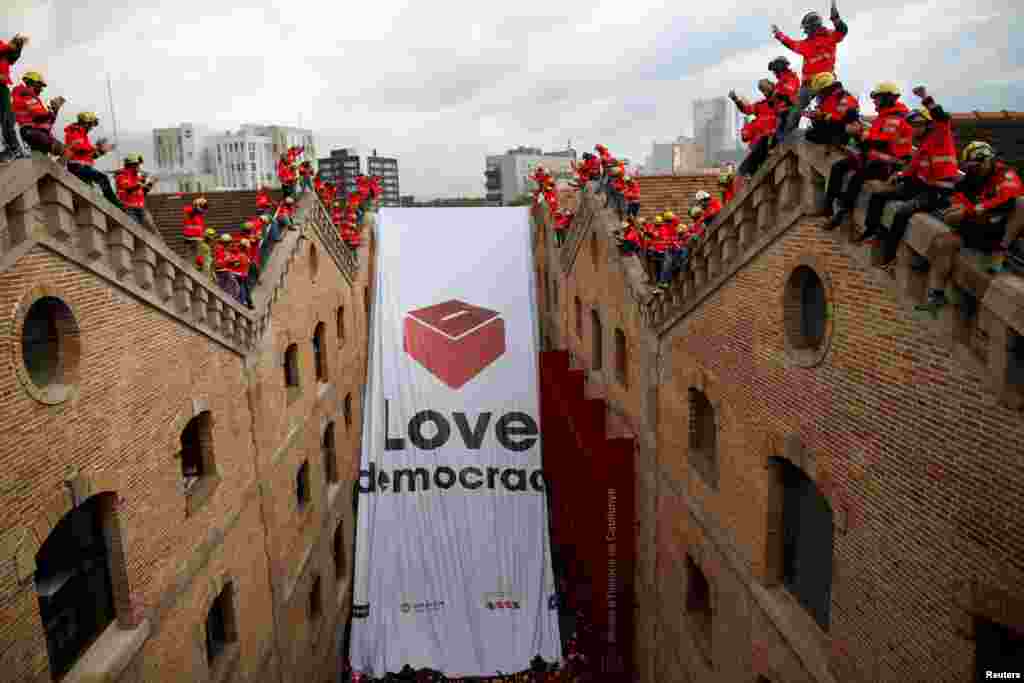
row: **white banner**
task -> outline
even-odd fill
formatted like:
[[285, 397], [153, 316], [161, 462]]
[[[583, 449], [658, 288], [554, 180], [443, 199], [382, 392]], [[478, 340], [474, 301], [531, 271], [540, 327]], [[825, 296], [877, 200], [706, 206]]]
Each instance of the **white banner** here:
[[528, 208], [387, 208], [380, 211], [377, 232], [377, 269], [359, 490], [351, 660], [354, 669], [377, 677], [405, 666], [438, 670], [450, 677], [495, 675], [527, 669], [535, 655], [554, 662], [561, 656], [550, 553], [545, 486], [541, 472], [537, 318], [533, 293], [535, 285]]

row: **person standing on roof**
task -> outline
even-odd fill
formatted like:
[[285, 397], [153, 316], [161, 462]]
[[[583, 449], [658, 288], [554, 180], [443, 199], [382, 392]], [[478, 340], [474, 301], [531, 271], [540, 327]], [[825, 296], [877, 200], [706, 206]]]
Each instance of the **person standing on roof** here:
[[913, 129], [905, 119], [910, 112], [906, 105], [899, 101], [900, 91], [897, 85], [891, 82], [882, 82], [870, 94], [877, 111], [877, 115], [870, 129], [862, 135], [862, 143], [866, 151], [865, 159], [860, 163], [849, 181], [845, 191], [839, 193], [842, 177], [831, 174], [827, 194], [839, 198], [840, 209], [824, 228], [831, 229], [838, 227], [852, 210], [865, 182], [869, 180], [886, 180], [893, 176], [901, 167], [909, 162], [913, 154]]
[[0, 163], [27, 157], [18, 141], [15, 126], [15, 115], [12, 103], [12, 94], [10, 88], [13, 82], [11, 78], [11, 67], [20, 57], [24, 46], [28, 44], [29, 40], [27, 36], [17, 33], [8, 43], [0, 39], [0, 134], [6, 147], [0, 154]]
[[774, 95], [775, 85], [768, 79], [760, 79], [758, 87], [764, 98], [753, 104], [747, 102], [738, 96], [734, 90], [729, 91], [728, 96], [743, 114], [755, 116], [754, 120], [744, 125], [741, 134], [741, 139], [749, 144], [750, 152], [740, 165], [740, 173], [747, 177], [753, 176], [767, 157], [772, 137], [776, 129], [777, 106]]
[[[857, 241], [885, 234], [882, 266], [888, 265], [896, 258], [898, 246], [914, 213], [929, 212], [948, 207], [952, 189], [959, 180], [960, 172], [957, 165], [957, 153], [951, 126], [951, 117], [928, 94], [924, 86], [919, 86], [912, 91], [922, 99], [922, 107], [910, 113], [905, 120], [913, 129], [918, 148], [909, 165], [892, 178], [899, 186], [891, 192], [878, 192], [871, 195], [865, 219], [866, 231]], [[886, 204], [891, 201], [906, 202], [896, 213], [890, 230], [886, 231], [880, 221]]]
[[116, 173], [116, 183], [118, 195], [125, 207], [125, 211], [139, 223], [151, 231], [158, 234], [156, 227], [147, 218], [145, 207], [145, 197], [152, 189], [154, 181], [141, 171], [143, 157], [139, 154], [130, 154], [125, 157], [123, 168]]
[[193, 260], [200, 254], [200, 243], [204, 240], [206, 227], [205, 222], [205, 216], [208, 209], [208, 201], [203, 197], [194, 199], [191, 205], [184, 208], [183, 227], [183, 238], [192, 244]]
[[299, 167], [299, 173], [301, 184], [301, 188], [303, 192], [310, 192], [314, 190], [313, 176], [314, 172], [311, 162], [307, 160], [308, 161], [302, 161]]
[[[776, 78], [774, 90], [774, 100], [776, 105], [777, 119], [777, 126], [771, 146], [775, 147], [783, 144], [785, 140], [787, 131], [787, 122], [791, 112], [797, 105], [799, 101], [799, 93], [801, 84], [799, 76], [791, 69], [789, 60], [783, 56], [778, 56], [769, 63], [768, 68]], [[793, 116], [799, 116], [799, 112], [793, 112]]]
[[810, 86], [814, 76], [823, 73], [835, 73], [837, 45], [848, 35], [848, 26], [840, 17], [834, 0], [831, 6], [830, 18], [835, 28], [831, 30], [824, 27], [821, 16], [816, 12], [809, 12], [801, 19], [801, 27], [806, 36], [804, 40], [794, 40], [781, 31], [777, 25], [772, 24], [772, 35], [781, 43], [804, 58], [802, 69], [802, 84], [797, 96], [797, 101], [787, 117], [787, 129], [783, 136], [786, 137], [798, 126], [801, 114], [807, 107], [813, 96], [813, 91]]
[[232, 237], [229, 233], [224, 233], [219, 239], [220, 241], [214, 246], [214, 266], [217, 282], [223, 291], [237, 300], [239, 296], [238, 284], [234, 277], [231, 269], [232, 261], [231, 251]]
[[95, 147], [89, 138], [89, 132], [99, 125], [99, 118], [92, 112], [80, 112], [75, 123], [65, 127], [65, 146], [68, 159], [67, 170], [88, 185], [97, 184], [108, 201], [122, 211], [125, 208], [116, 195], [108, 176], [92, 167], [97, 159], [115, 148], [103, 139], [98, 140]]
[[[831, 145], [846, 148], [852, 136], [860, 136], [861, 132], [859, 103], [831, 73], [822, 73], [814, 77], [810, 86], [814, 93], [818, 104], [817, 109], [801, 114], [812, 122], [805, 136], [806, 141], [815, 144]], [[830, 207], [828, 216], [832, 215]]]
[[250, 289], [249, 275], [251, 262], [249, 255], [250, 239], [243, 238], [237, 242], [231, 243], [229, 268], [232, 275], [238, 284], [238, 301], [249, 309], [253, 308]]
[[28, 71], [22, 77], [23, 84], [15, 87], [12, 93], [15, 120], [20, 128], [21, 137], [29, 149], [62, 158], [64, 151], [64, 145], [52, 136], [52, 128], [65, 101], [62, 97], [53, 98], [48, 106], [44, 105], [40, 95], [47, 84], [42, 74], [36, 71]]
[[721, 188], [721, 202], [723, 206], [728, 204], [734, 198], [736, 191], [736, 170], [733, 164], [728, 164], [723, 172], [719, 173], [718, 183]]
[[945, 287], [952, 271], [957, 252], [981, 262], [993, 273], [1001, 272], [1006, 254], [1020, 234], [1008, 234], [1009, 219], [1018, 199], [1024, 195], [1024, 186], [1018, 173], [1010, 166], [997, 158], [995, 150], [988, 143], [976, 141], [967, 145], [963, 151], [961, 168], [967, 174], [955, 185], [952, 206], [942, 217], [952, 229], [951, 233], [941, 236], [933, 246], [928, 278], [927, 302], [914, 306], [916, 310], [937, 317], [940, 309], [946, 304]]
[[216, 282], [213, 269], [214, 263], [214, 249], [217, 233], [215, 229], [209, 228], [205, 230], [204, 240], [198, 244], [197, 253], [194, 262], [196, 269], [202, 273], [212, 282]]

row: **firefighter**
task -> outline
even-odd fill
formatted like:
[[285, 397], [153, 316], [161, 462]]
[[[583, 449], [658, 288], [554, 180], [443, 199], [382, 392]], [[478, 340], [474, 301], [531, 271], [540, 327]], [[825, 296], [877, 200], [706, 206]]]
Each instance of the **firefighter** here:
[[807, 141], [816, 144], [824, 144], [845, 147], [849, 142], [851, 136], [861, 132], [859, 103], [831, 73], [823, 73], [815, 76], [811, 83], [818, 105], [816, 109], [802, 114], [811, 120], [811, 126], [804, 137]]
[[659, 236], [664, 242], [666, 246], [665, 257], [662, 262], [662, 266], [658, 276], [659, 293], [668, 288], [672, 280], [685, 263], [688, 255], [688, 248], [685, 243], [685, 231], [680, 229], [680, 221], [672, 211], [666, 211], [663, 215], [663, 222]]
[[205, 230], [204, 240], [198, 245], [197, 254], [195, 258], [195, 265], [196, 269], [203, 273], [211, 282], [216, 282], [214, 275], [214, 248], [217, 237], [217, 232], [212, 227]]
[[764, 98], [753, 104], [747, 103], [732, 90], [727, 94], [742, 113], [755, 116], [754, 120], [743, 127], [740, 137], [749, 144], [750, 152], [740, 165], [740, 173], [748, 177], [754, 175], [767, 157], [771, 140], [776, 128], [777, 107], [774, 96], [774, 85], [769, 79], [761, 79], [757, 85]]
[[22, 77], [23, 84], [15, 87], [12, 93], [14, 117], [20, 128], [21, 138], [29, 149], [62, 158], [64, 151], [64, 145], [52, 136], [52, 128], [65, 101], [61, 96], [51, 100], [48, 107], [42, 102], [41, 93], [47, 84], [43, 75], [36, 71], [28, 71]]
[[151, 191], [155, 181], [140, 171], [143, 160], [141, 154], [130, 154], [125, 157], [123, 168], [118, 171], [116, 177], [116, 183], [118, 195], [125, 207], [125, 211], [139, 223], [152, 232], [159, 234], [155, 225], [149, 218], [145, 209], [145, 196]]
[[272, 201], [269, 195], [268, 189], [264, 187], [260, 187], [257, 192], [256, 199], [256, 206], [257, 210], [261, 215], [270, 212], [272, 209]]
[[314, 172], [310, 161], [303, 161], [299, 166], [298, 171], [300, 178], [302, 192], [310, 192], [314, 190], [313, 176]]
[[[768, 70], [775, 76], [776, 80], [774, 91], [777, 116], [777, 124], [772, 146], [775, 147], [784, 143], [787, 131], [787, 123], [791, 110], [795, 109], [799, 102], [799, 94], [801, 85], [799, 76], [791, 69], [790, 61], [784, 56], [778, 56], [768, 64]], [[792, 115], [799, 116], [799, 112]]]
[[290, 153], [286, 153], [279, 158], [277, 165], [277, 174], [282, 187], [283, 194], [287, 198], [291, 197], [295, 194], [296, 173], [290, 158]]
[[939, 311], [947, 302], [944, 288], [953, 268], [953, 262], [958, 250], [985, 263], [989, 272], [1002, 272], [1006, 254], [1020, 234], [1007, 234], [1009, 219], [1018, 198], [1024, 196], [1024, 186], [1018, 173], [1010, 166], [997, 158], [995, 150], [988, 143], [975, 141], [965, 146], [962, 156], [962, 169], [966, 175], [955, 185], [951, 208], [944, 213], [943, 220], [952, 228], [952, 232], [941, 237], [933, 248], [933, 257], [930, 263], [927, 302], [916, 306], [917, 310], [937, 317]]
[[710, 227], [716, 217], [722, 209], [722, 203], [707, 192], [702, 190], [695, 193], [695, 200], [696, 204], [701, 210], [702, 214], [701, 219], [703, 223]]
[[801, 19], [801, 28], [807, 37], [802, 40], [794, 40], [782, 32], [776, 24], [772, 26], [773, 37], [788, 48], [803, 57], [801, 89], [797, 92], [797, 101], [787, 116], [785, 138], [799, 125], [801, 114], [807, 107], [813, 97], [814, 89], [810, 86], [815, 76], [822, 73], [835, 73], [837, 45], [848, 35], [848, 25], [841, 19], [834, 0], [831, 7], [830, 18], [835, 28], [831, 30], [824, 28], [821, 16], [816, 12], [809, 12]]
[[295, 201], [293, 197], [287, 196], [282, 202], [278, 210], [277, 217], [279, 224], [286, 227], [291, 230], [299, 230], [294, 224], [294, 205]]
[[230, 258], [229, 267], [231, 273], [238, 285], [238, 301], [249, 309], [253, 309], [253, 303], [251, 297], [249, 277], [250, 263], [249, 251], [251, 243], [249, 239], [243, 238], [237, 242], [233, 242], [229, 251]]
[[639, 214], [640, 206], [640, 186], [638, 181], [630, 175], [624, 176], [624, 183], [623, 196], [626, 203], [626, 212], [627, 216], [634, 218]]
[[736, 179], [737, 177], [735, 168], [732, 164], [728, 164], [722, 173], [719, 174], [718, 183], [721, 188], [722, 197], [721, 202], [723, 206], [727, 204], [734, 198], [736, 191]]
[[8, 43], [0, 39], [0, 130], [5, 148], [0, 154], [0, 163], [27, 157], [17, 139], [15, 124], [15, 115], [12, 103], [12, 95], [10, 87], [13, 83], [11, 76], [11, 67], [20, 58], [23, 47], [28, 44], [29, 40], [27, 36], [17, 33]]
[[208, 201], [203, 197], [194, 199], [191, 205], [184, 208], [183, 229], [183, 235], [184, 239], [192, 244], [193, 254], [193, 259], [199, 255], [200, 245], [204, 238], [205, 228], [205, 215], [208, 209]]
[[[919, 86], [912, 92], [922, 99], [922, 108], [911, 112], [905, 119], [913, 128], [918, 148], [908, 167], [896, 174], [891, 180], [899, 185], [892, 192], [879, 192], [871, 195], [865, 219], [866, 231], [857, 241], [884, 234], [885, 238], [882, 266], [887, 265], [895, 259], [898, 248], [912, 215], [917, 212], [930, 212], [948, 207], [950, 194], [960, 174], [957, 164], [957, 155], [949, 114], [928, 95], [925, 87]], [[890, 230], [886, 231], [880, 223], [885, 204], [891, 201], [906, 202], [896, 213]]]
[[76, 118], [76, 123], [70, 125], [65, 128], [65, 146], [68, 159], [67, 170], [88, 185], [98, 184], [105, 198], [120, 210], [125, 208], [118, 198], [107, 176], [93, 167], [96, 159], [111, 151], [114, 147], [101, 138], [94, 146], [89, 137], [89, 133], [100, 123], [98, 118], [94, 112], [80, 112]]
[[886, 180], [893, 176], [901, 167], [909, 162], [913, 153], [912, 141], [913, 129], [905, 120], [909, 110], [899, 99], [901, 90], [894, 83], [882, 82], [870, 94], [877, 111], [877, 115], [870, 129], [862, 135], [862, 145], [866, 152], [856, 164], [848, 164], [856, 167], [845, 191], [839, 193], [845, 170], [841, 172], [835, 168], [843, 161], [838, 162], [831, 170], [826, 197], [839, 197], [840, 209], [824, 228], [832, 230], [841, 224], [852, 209], [866, 180]]
[[239, 296], [238, 284], [233, 275], [231, 269], [231, 252], [232, 236], [226, 232], [219, 238], [219, 242], [214, 246], [214, 266], [216, 277], [216, 281], [225, 292], [237, 300]]

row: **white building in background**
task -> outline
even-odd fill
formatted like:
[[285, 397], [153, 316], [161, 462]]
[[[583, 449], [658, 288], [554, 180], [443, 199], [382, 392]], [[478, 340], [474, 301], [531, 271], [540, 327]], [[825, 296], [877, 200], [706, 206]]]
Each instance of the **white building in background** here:
[[304, 158], [315, 162], [315, 150], [312, 131], [281, 126], [245, 124], [236, 132], [227, 132], [223, 135], [211, 138], [209, 142], [209, 154], [212, 161], [218, 188], [226, 190], [255, 190], [262, 186], [279, 187], [276, 170], [277, 159], [291, 146], [305, 146]]
[[668, 143], [652, 143], [652, 152], [647, 158], [647, 162], [641, 175], [682, 175], [696, 172], [704, 166], [705, 155], [704, 147], [691, 138], [680, 136], [676, 141]]
[[316, 163], [317, 153], [313, 132], [309, 129], [276, 125], [242, 124], [239, 133], [245, 132], [254, 136], [265, 137], [270, 139], [273, 154], [277, 157], [284, 153], [289, 147], [305, 147], [303, 159]]
[[504, 155], [488, 155], [485, 160], [486, 195], [489, 200], [500, 201], [504, 204], [532, 191], [533, 185], [530, 177], [538, 166], [543, 166], [562, 184], [573, 178], [572, 163], [576, 158], [576, 153], [573, 149], [557, 152], [544, 152], [539, 148], [521, 147], [510, 150]]
[[715, 167], [725, 162], [735, 162], [743, 158], [743, 145], [738, 135], [743, 123], [743, 116], [727, 97], [718, 97], [710, 99], [693, 101], [694, 138], [696, 143], [704, 148], [703, 167]]
[[182, 123], [179, 127], [153, 129], [153, 142], [154, 158], [144, 160], [144, 168], [158, 179], [153, 191], [158, 193], [181, 192], [199, 192], [213, 189], [216, 183], [209, 152], [201, 135], [191, 123]]

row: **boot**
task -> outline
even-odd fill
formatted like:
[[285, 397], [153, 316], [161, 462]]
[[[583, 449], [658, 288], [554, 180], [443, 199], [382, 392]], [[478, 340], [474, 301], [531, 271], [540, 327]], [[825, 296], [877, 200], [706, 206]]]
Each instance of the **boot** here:
[[841, 225], [845, 221], [849, 211], [845, 208], [840, 208], [824, 227], [824, 229], [830, 231], [835, 229]]
[[927, 301], [922, 304], [915, 305], [915, 311], [929, 315], [934, 319], [938, 319], [939, 313], [943, 306], [948, 303], [946, 299], [944, 289], [929, 289]]

